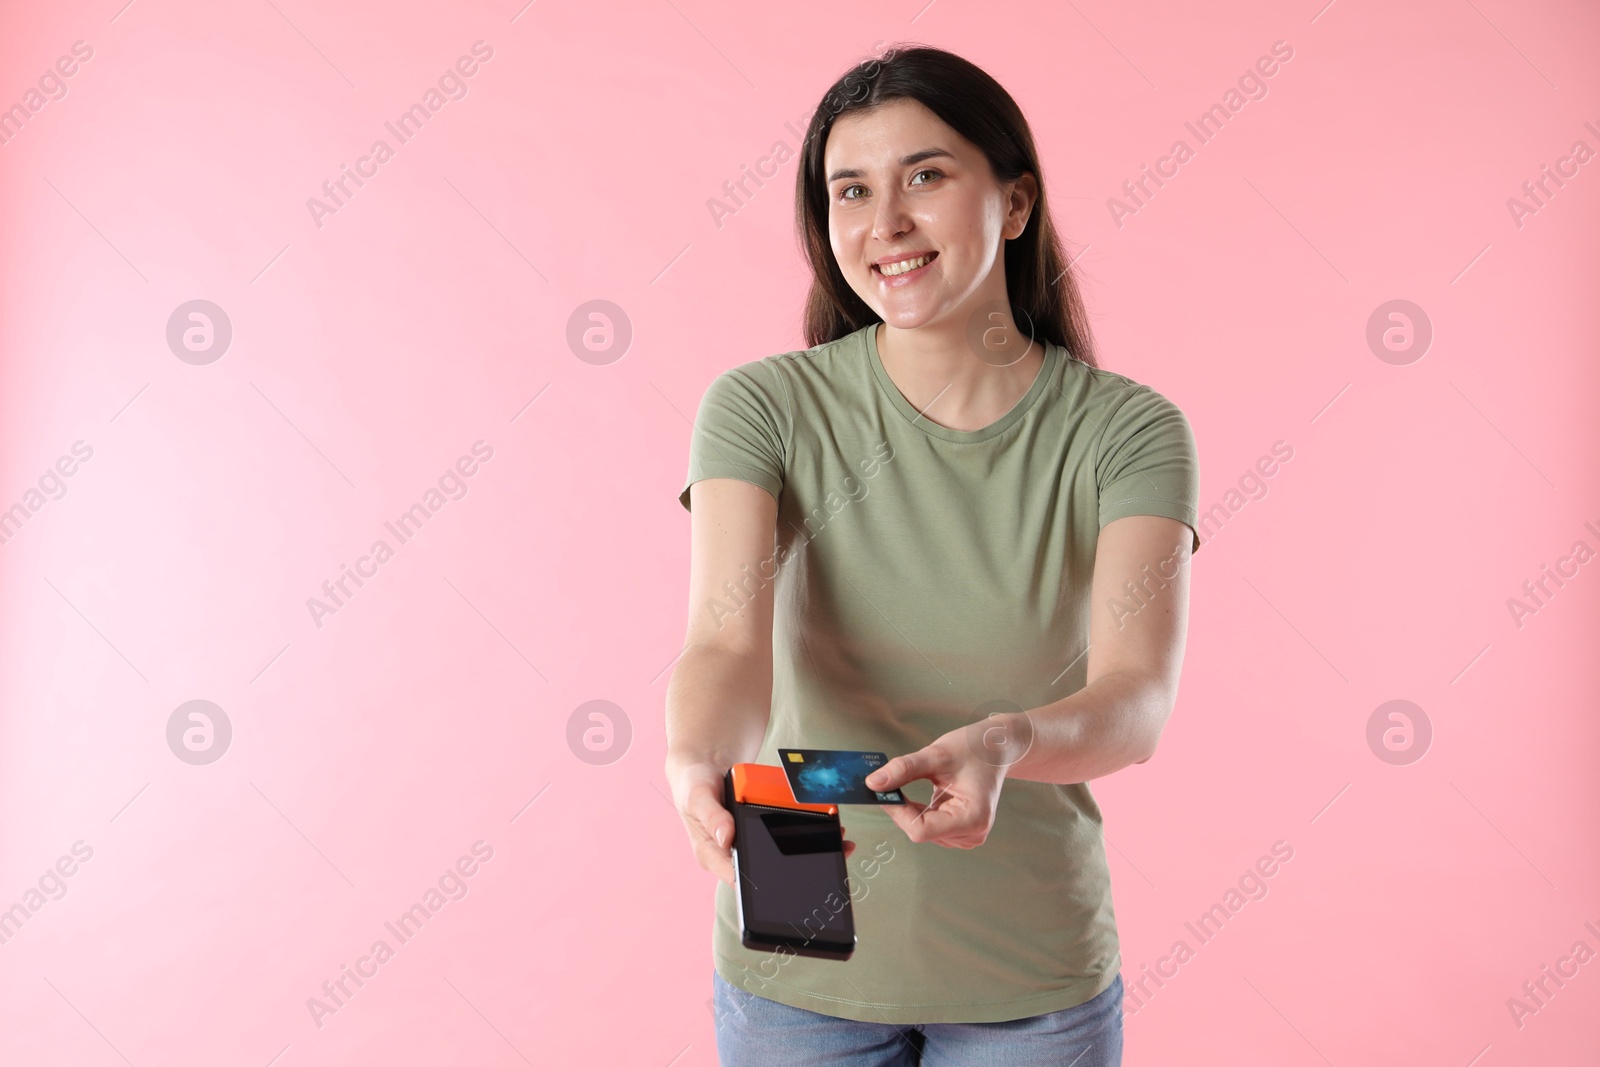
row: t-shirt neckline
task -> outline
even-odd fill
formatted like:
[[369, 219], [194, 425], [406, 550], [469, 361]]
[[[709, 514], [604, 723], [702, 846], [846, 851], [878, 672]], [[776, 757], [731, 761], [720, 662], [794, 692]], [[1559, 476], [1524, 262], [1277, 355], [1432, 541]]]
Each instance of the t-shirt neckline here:
[[1044, 360], [1029, 389], [1010, 410], [994, 422], [977, 430], [967, 431], [954, 429], [935, 423], [917, 410], [892, 381], [882, 363], [876, 342], [877, 321], [864, 328], [864, 340], [874, 377], [888, 400], [907, 421], [930, 436], [952, 442], [970, 443], [983, 441], [1003, 433], [1027, 415], [1049, 387], [1060, 360], [1054, 344], [1043, 340]]

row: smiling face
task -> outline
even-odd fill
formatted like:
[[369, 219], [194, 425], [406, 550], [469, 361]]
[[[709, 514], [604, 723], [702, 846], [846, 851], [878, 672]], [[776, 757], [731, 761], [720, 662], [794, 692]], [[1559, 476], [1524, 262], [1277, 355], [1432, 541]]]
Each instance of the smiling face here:
[[823, 160], [829, 200], [828, 226], [831, 249], [848, 284], [885, 322], [897, 330], [956, 323], [974, 307], [1006, 299], [1002, 242], [1022, 234], [1033, 202], [1031, 174], [1004, 185], [998, 183], [984, 153], [916, 100], [897, 99], [872, 111], [851, 112], [838, 119], [829, 133]]

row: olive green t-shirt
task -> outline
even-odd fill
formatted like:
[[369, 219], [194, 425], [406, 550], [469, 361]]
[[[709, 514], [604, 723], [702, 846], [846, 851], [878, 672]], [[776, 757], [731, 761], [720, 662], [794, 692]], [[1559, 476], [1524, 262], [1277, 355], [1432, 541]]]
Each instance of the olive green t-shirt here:
[[[1181, 410], [1158, 392], [1117, 373], [1089, 367], [1052, 343], [1034, 384], [1006, 416], [975, 432], [945, 428], [920, 415], [889, 378], [878, 356], [875, 324], [828, 343], [740, 365], [713, 379], [698, 410], [682, 504], [697, 479], [735, 478], [766, 488], [778, 502], [775, 554], [708, 611], [731, 613], [764, 581], [774, 583], [772, 712], [757, 762], [777, 765], [779, 746], [907, 753], [1002, 707], [1031, 709], [1057, 701], [1086, 685], [1091, 582], [1099, 529], [1120, 517], [1150, 513], [1197, 525], [1198, 463], [1192, 429]], [[728, 983], [774, 1001], [841, 1018], [894, 1024], [1006, 1021], [1077, 1006], [1110, 986], [1122, 965], [1098, 806], [1088, 787], [1007, 779], [987, 841], [973, 850], [912, 843], [877, 805], [842, 805], [841, 820], [856, 849], [847, 862], [857, 942], [852, 959], [839, 961], [746, 949], [740, 942], [733, 889], [718, 881], [712, 944], [715, 968]], [[932, 785], [923, 779], [904, 788], [907, 797], [928, 804]]]

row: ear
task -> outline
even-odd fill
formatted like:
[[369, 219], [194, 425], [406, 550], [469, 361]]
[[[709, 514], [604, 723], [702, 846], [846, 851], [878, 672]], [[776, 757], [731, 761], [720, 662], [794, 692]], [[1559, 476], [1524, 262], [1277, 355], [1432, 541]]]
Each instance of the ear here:
[[1005, 239], [1010, 240], [1019, 237], [1025, 229], [1038, 198], [1038, 183], [1034, 174], [1025, 172], [1011, 184], [1009, 196], [1010, 202], [1006, 228]]

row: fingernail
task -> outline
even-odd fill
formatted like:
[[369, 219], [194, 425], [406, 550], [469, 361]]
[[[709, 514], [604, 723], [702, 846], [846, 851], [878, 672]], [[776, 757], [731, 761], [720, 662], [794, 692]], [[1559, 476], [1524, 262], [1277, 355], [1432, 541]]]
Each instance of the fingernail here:
[[723, 841], [724, 831], [720, 828], [716, 831], [715, 838], [719, 847], [723, 847]]

